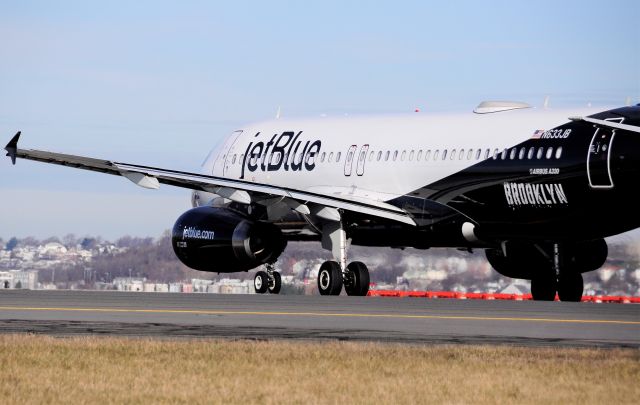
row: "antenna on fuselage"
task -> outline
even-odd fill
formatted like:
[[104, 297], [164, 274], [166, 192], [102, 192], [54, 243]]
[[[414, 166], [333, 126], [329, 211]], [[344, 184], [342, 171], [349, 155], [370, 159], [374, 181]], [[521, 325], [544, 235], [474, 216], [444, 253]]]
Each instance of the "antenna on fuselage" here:
[[280, 119], [281, 115], [281, 108], [279, 105], [276, 113], [276, 117], [274, 118], [279, 119]]
[[547, 97], [546, 95], [543, 103], [543, 107], [544, 109], [548, 109], [549, 105], [550, 96], [548, 94]]
[[627, 106], [627, 107], [632, 105], [632, 100], [630, 96], [627, 96], [625, 102], [625, 106]]

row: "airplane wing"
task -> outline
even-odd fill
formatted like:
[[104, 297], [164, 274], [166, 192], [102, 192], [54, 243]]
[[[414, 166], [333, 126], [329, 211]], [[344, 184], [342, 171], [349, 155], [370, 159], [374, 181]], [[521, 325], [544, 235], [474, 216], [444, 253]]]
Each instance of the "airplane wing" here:
[[188, 189], [210, 192], [240, 203], [248, 203], [280, 197], [293, 209], [304, 214], [312, 213], [327, 219], [339, 220], [338, 209], [345, 210], [400, 222], [411, 225], [416, 225], [411, 216], [404, 210], [383, 202], [358, 198], [357, 201], [335, 196], [318, 194], [289, 188], [207, 175], [111, 161], [80, 156], [28, 149], [19, 149], [17, 145], [21, 134], [19, 131], [4, 148], [14, 164], [17, 158], [30, 160], [121, 176], [144, 188], [157, 189], [161, 183]]

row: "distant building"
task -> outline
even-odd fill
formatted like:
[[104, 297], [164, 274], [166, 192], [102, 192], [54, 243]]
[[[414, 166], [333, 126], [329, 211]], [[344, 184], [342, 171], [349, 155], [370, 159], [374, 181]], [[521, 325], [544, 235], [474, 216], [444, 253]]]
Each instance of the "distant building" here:
[[155, 286], [155, 292], [169, 292], [169, 285], [165, 283], [156, 283]]
[[56, 260], [62, 258], [67, 252], [67, 248], [63, 245], [59, 243], [55, 242], [51, 242], [41, 246], [37, 248], [38, 257], [42, 259], [49, 260]]
[[147, 278], [139, 277], [115, 277], [112, 283], [115, 287], [116, 290], [121, 291], [135, 291], [140, 292], [144, 291], [144, 284]]
[[208, 286], [213, 284], [213, 280], [199, 279], [192, 279], [192, 292], [208, 292], [207, 290]]
[[145, 292], [155, 292], [155, 283], [144, 283], [143, 290]]
[[502, 294], [511, 294], [520, 295], [527, 294], [530, 292], [528, 288], [527, 289], [525, 285], [513, 283], [508, 285], [499, 292]]
[[10, 271], [0, 271], [0, 288], [5, 289], [30, 289], [35, 290], [38, 286], [38, 272], [36, 271], [8, 270]]

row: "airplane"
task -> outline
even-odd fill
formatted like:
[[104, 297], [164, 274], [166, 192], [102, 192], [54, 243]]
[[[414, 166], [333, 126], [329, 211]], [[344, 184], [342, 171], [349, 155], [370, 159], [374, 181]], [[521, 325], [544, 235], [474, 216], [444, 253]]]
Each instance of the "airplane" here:
[[348, 260], [349, 245], [424, 249], [448, 246], [464, 250], [483, 249], [491, 266], [503, 276], [530, 280], [533, 300], [580, 301], [584, 289], [582, 274], [602, 267], [609, 252], [604, 238], [640, 227], [635, 191], [640, 173], [640, 104], [600, 112], [541, 109], [522, 102], [484, 101], [467, 114], [422, 113], [353, 117], [269, 120], [241, 127], [223, 140], [203, 161], [201, 174], [37, 150], [18, 148], [19, 131], [4, 148], [14, 165], [19, 158], [122, 176], [143, 188], [156, 189], [162, 184], [191, 189], [192, 208], [178, 218], [172, 230], [172, 245], [177, 258], [188, 267], [205, 272], [243, 272], [263, 266], [254, 276], [255, 292], [279, 294], [282, 282], [275, 263], [289, 241], [320, 241], [322, 248], [331, 251], [333, 259], [321, 264], [316, 281], [320, 295], [339, 295], [344, 288], [347, 295], [366, 296], [371, 281], [366, 263]]

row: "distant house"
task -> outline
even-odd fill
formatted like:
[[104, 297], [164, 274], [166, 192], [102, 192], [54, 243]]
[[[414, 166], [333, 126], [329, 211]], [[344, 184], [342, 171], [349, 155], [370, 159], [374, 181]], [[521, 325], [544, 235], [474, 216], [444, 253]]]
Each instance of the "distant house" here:
[[512, 294], [519, 295], [528, 294], [530, 291], [527, 290], [526, 287], [521, 284], [517, 284], [513, 283], [508, 285], [500, 291], [499, 292], [499, 293], [504, 294]]
[[37, 250], [38, 258], [46, 260], [56, 260], [61, 258], [67, 254], [67, 248], [63, 245], [56, 242], [52, 242], [38, 247]]

